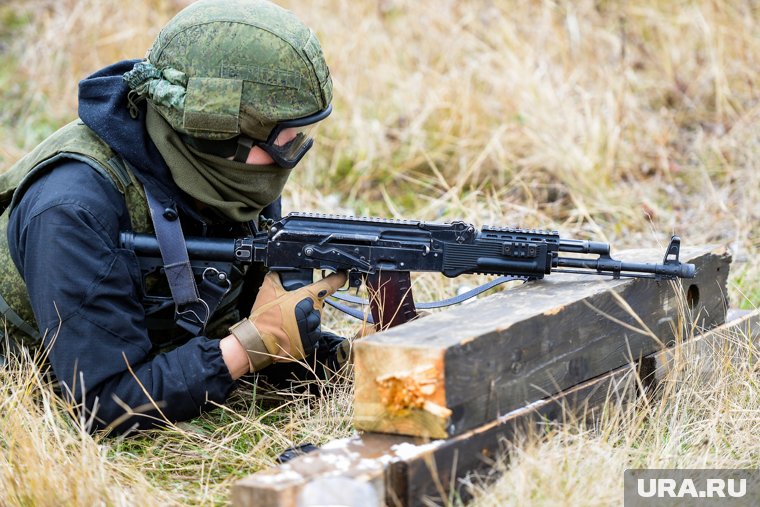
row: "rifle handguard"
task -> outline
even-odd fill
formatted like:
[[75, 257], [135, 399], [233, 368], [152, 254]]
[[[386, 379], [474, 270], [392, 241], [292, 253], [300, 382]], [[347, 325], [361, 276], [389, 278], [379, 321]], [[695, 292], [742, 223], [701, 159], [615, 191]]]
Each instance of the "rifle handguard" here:
[[229, 328], [229, 332], [238, 340], [246, 351], [248, 356], [249, 366], [249, 373], [260, 371], [274, 362], [272, 355], [268, 349], [259, 331], [247, 317]]

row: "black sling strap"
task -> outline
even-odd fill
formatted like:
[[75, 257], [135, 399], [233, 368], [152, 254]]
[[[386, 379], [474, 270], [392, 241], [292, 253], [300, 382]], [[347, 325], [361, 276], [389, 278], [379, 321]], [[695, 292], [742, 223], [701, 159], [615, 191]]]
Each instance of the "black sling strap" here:
[[230, 290], [231, 284], [226, 275], [213, 268], [206, 268], [202, 274], [200, 293], [196, 282], [177, 211], [172, 208], [164, 208], [158, 200], [146, 189], [146, 195], [150, 209], [150, 213], [164, 266], [164, 270], [175, 305], [175, 320], [178, 326], [196, 335], [202, 333], [211, 315], [216, 309], [219, 303]]

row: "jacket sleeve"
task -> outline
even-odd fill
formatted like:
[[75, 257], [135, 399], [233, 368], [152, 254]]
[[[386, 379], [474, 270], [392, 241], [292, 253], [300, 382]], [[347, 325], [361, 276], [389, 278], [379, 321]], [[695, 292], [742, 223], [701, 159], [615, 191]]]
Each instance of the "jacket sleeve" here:
[[33, 183], [11, 215], [8, 233], [12, 256], [27, 285], [35, 316], [49, 354], [48, 358], [64, 396], [82, 408], [81, 416], [90, 421], [92, 430], [110, 426], [117, 433], [136, 426], [142, 428], [188, 419], [224, 400], [235, 385], [222, 358], [218, 340], [197, 337], [170, 352], [153, 356], [140, 297], [140, 273], [135, 253], [118, 248], [118, 234], [129, 222], [123, 199], [111, 182], [81, 162], [67, 162]]

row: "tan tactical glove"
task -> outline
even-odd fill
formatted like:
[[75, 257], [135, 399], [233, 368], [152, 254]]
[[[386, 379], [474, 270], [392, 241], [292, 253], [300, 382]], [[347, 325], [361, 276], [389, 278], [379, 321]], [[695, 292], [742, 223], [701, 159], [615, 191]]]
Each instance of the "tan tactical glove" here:
[[315, 350], [322, 335], [320, 328], [321, 314], [325, 299], [346, 283], [346, 273], [334, 273], [317, 282], [292, 291], [286, 291], [282, 285], [278, 274], [271, 272], [266, 275], [255, 301], [250, 316], [231, 327], [230, 331], [240, 342], [248, 353], [250, 372], [258, 371], [274, 362], [288, 362], [302, 359]]

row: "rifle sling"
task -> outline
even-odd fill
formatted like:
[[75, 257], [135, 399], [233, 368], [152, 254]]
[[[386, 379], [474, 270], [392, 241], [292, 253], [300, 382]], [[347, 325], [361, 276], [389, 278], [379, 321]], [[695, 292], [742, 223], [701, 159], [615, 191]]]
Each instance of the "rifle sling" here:
[[146, 195], [154, 228], [162, 259], [166, 276], [175, 306], [175, 320], [178, 326], [196, 335], [202, 333], [211, 315], [216, 309], [219, 303], [229, 291], [231, 285], [226, 275], [212, 268], [204, 270], [199, 291], [188, 255], [185, 239], [176, 210], [164, 207], [146, 188]]
[[[497, 286], [507, 282], [518, 280], [525, 280], [525, 277], [515, 276], [501, 276], [497, 278], [477, 287], [456, 296], [437, 301], [419, 303], [415, 303], [416, 310], [421, 310], [439, 308], [461, 303]], [[344, 313], [354, 318], [373, 324], [375, 323], [371, 315], [362, 311], [347, 306], [327, 298], [326, 303]], [[336, 293], [331, 297], [344, 302], [365, 306], [371, 304], [368, 300], [348, 294]]]

